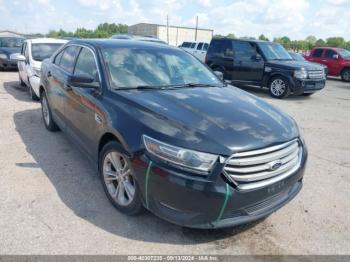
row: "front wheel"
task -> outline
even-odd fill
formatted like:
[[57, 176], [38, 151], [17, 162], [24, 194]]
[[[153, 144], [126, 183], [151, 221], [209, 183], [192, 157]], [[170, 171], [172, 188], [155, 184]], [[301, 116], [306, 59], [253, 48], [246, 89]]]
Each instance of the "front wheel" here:
[[342, 80], [346, 82], [350, 82], [350, 69], [344, 69], [341, 74], [341, 76]]
[[47, 93], [43, 92], [41, 97], [42, 113], [42, 118], [43, 118], [46, 129], [50, 131], [57, 131], [58, 129], [58, 127], [54, 121], [52, 117], [51, 109], [50, 109], [46, 94]]
[[280, 76], [276, 76], [271, 79], [269, 83], [269, 91], [271, 96], [275, 98], [283, 98], [287, 97], [290, 93], [289, 80], [284, 77]]
[[141, 199], [141, 194], [129, 159], [123, 152], [122, 146], [115, 141], [111, 141], [104, 146], [100, 154], [99, 161], [99, 171], [104, 190], [111, 203], [121, 212], [128, 215], [135, 215], [141, 213], [144, 209]]

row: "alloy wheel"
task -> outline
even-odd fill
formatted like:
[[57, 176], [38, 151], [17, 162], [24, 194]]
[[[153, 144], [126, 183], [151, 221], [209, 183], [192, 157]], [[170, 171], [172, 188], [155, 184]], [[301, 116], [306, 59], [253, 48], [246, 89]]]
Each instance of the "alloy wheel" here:
[[279, 97], [284, 94], [284, 93], [286, 90], [286, 86], [285, 82], [281, 79], [277, 78], [278, 79], [273, 80], [271, 84], [271, 90], [272, 94], [278, 97]]
[[108, 192], [114, 201], [121, 206], [128, 206], [133, 200], [135, 196], [135, 187], [136, 185], [129, 165], [123, 155], [115, 151], [112, 151], [107, 154], [104, 159], [103, 164], [103, 176], [104, 182], [107, 188]]
[[50, 124], [50, 117], [48, 105], [47, 99], [45, 95], [44, 95], [42, 99], [42, 112], [44, 120], [47, 126]]

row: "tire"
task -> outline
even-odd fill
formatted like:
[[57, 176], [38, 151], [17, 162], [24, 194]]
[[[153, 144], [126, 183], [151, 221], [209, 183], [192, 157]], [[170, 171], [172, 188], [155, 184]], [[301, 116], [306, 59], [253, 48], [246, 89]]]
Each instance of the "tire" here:
[[350, 68], [346, 68], [348, 69], [344, 69], [341, 74], [342, 81], [346, 82], [350, 82]]
[[[126, 215], [136, 215], [142, 213], [144, 209], [141, 198], [141, 194], [133, 169], [130, 161], [124, 152], [125, 152], [122, 146], [116, 141], [110, 141], [102, 149], [99, 155], [99, 173], [102, 184], [107, 197], [114, 207]], [[119, 165], [119, 168], [114, 167]]]
[[289, 80], [286, 78], [282, 76], [274, 76], [269, 82], [268, 89], [269, 87], [269, 92], [272, 97], [281, 99], [284, 98], [288, 97], [290, 93], [290, 87]]
[[57, 126], [52, 117], [52, 113], [48, 102], [47, 97], [45, 92], [43, 92], [41, 98], [42, 117], [43, 117], [44, 124], [47, 130], [51, 131], [52, 132], [59, 130], [58, 126]]

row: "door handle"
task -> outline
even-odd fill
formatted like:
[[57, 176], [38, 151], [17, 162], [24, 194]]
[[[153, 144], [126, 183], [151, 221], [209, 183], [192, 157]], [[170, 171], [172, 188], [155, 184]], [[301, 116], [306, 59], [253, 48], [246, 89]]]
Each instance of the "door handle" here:
[[47, 73], [47, 77], [51, 77], [52, 76], [51, 71], [48, 71]]
[[64, 89], [67, 91], [71, 91], [72, 89], [72, 87], [70, 85], [66, 84], [64, 84]]

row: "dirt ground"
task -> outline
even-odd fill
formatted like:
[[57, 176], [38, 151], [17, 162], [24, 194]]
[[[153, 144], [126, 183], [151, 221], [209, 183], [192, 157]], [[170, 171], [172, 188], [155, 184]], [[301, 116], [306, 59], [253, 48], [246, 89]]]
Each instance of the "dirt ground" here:
[[257, 254], [350, 254], [350, 83], [344, 83], [336, 79], [328, 80], [326, 89], [310, 97], [298, 97], [281, 100], [272, 99], [265, 91], [251, 88], [247, 90], [278, 106], [295, 118], [299, 125], [309, 149], [309, 159], [302, 190], [293, 201], [263, 221], [244, 226], [222, 230], [196, 230], [182, 228], [161, 220], [149, 213], [136, 217], [126, 217], [113, 208], [105, 196], [97, 175], [86, 159], [66, 138], [62, 132], [50, 133], [44, 127], [41, 117], [40, 103], [31, 101], [25, 88], [19, 86], [17, 72], [0, 72], [0, 254]]

